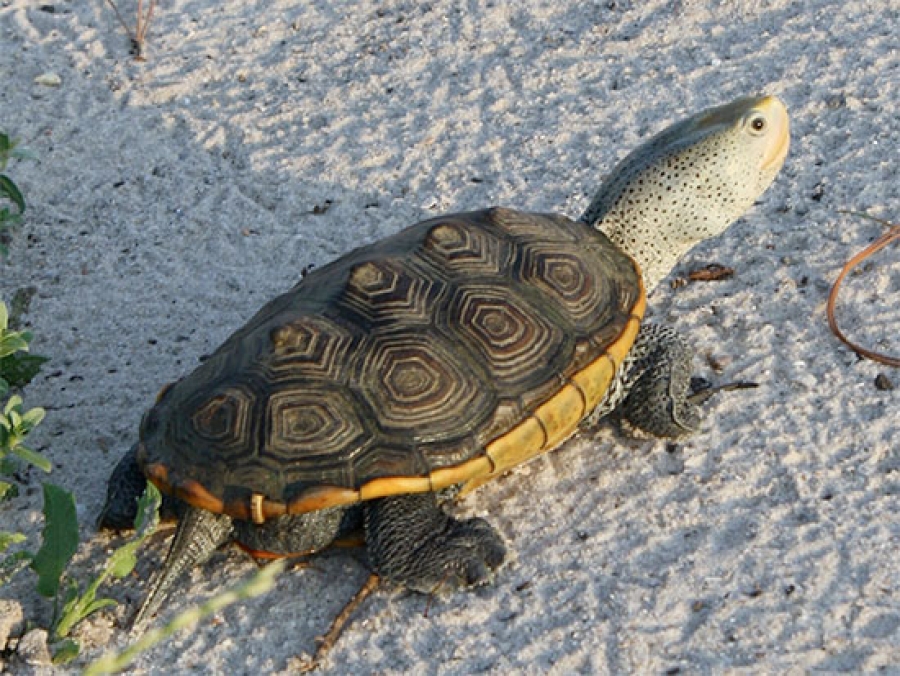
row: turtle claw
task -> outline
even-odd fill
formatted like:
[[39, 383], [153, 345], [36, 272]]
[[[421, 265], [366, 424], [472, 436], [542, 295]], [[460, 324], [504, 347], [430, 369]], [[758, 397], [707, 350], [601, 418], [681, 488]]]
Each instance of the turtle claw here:
[[750, 389], [759, 387], [758, 383], [750, 381], [735, 381], [718, 385], [714, 385], [707, 379], [700, 377], [692, 377], [690, 383], [690, 393], [687, 397], [687, 401], [695, 405], [700, 405], [708, 401], [711, 397], [720, 392], [744, 389]]
[[447, 561], [444, 565], [446, 572], [442, 581], [437, 586], [438, 590], [447, 582], [451, 588], [480, 586], [488, 583], [492, 579], [493, 571], [501, 565], [506, 555], [506, 549], [493, 527], [485, 520], [478, 517], [463, 521], [452, 521], [445, 537], [446, 541], [442, 543], [441, 557]]

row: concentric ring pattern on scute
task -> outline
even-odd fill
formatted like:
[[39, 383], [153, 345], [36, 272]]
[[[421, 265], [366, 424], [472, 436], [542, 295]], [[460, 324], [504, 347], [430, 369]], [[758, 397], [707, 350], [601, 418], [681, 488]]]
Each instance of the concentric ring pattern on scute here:
[[[252, 498], [286, 511], [344, 503], [374, 481], [382, 495], [394, 491], [390, 477], [424, 477], [418, 489], [398, 481], [396, 490], [428, 490], [431, 474], [465, 465], [485, 454], [485, 446], [521, 423], [587, 365], [597, 362], [622, 334], [641, 291], [634, 265], [599, 233], [565, 218], [493, 209], [423, 222], [311, 272], [289, 292], [271, 302], [193, 373], [168, 390], [152, 412], [142, 436], [142, 460], [190, 501], [197, 485], [205, 492], [204, 505], [222, 501], [226, 512], [245, 516]], [[490, 464], [480, 459], [477, 472], [491, 472]], [[321, 501], [303, 502], [314, 493]]]
[[457, 336], [460, 343], [477, 352], [496, 387], [508, 396], [518, 396], [524, 387], [542, 382], [561, 372], [571, 353], [571, 345], [561, 326], [553, 325], [551, 317], [542, 316], [540, 307], [533, 305], [509, 286], [503, 287], [484, 279], [484, 284], [471, 280], [459, 287], [450, 307], [446, 327]]
[[460, 436], [495, 406], [495, 394], [488, 380], [481, 375], [475, 364], [459, 359], [459, 350], [439, 336], [408, 331], [389, 334], [376, 334], [359, 356], [360, 382], [364, 393], [382, 428], [392, 435], [408, 438], [416, 444]]

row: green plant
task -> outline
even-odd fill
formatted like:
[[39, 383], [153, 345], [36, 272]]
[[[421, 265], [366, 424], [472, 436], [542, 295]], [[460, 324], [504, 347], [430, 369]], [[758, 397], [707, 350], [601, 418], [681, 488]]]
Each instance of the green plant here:
[[[17, 186], [4, 172], [10, 158], [29, 158], [33, 157], [30, 152], [25, 149], [17, 147], [18, 143], [15, 139], [11, 139], [6, 133], [0, 131], [0, 200], [5, 200], [11, 202], [15, 210], [0, 202], [0, 232], [7, 227], [21, 220], [22, 213], [26, 210], [26, 204], [23, 195]], [[0, 240], [0, 255], [6, 256], [8, 251], [4, 243]]]
[[[12, 395], [0, 410], [0, 473], [7, 474], [10, 470], [8, 456], [13, 455], [34, 465], [47, 472], [51, 470], [51, 463], [45, 458], [25, 445], [25, 438], [43, 419], [45, 412], [41, 407], [24, 410], [22, 396]], [[0, 302], [0, 398], [7, 396], [11, 386], [20, 386], [34, 377], [45, 358], [19, 354], [28, 351], [31, 334], [26, 331], [13, 331], [8, 328], [8, 312], [5, 303]], [[0, 498], [5, 497], [12, 487], [11, 483], [0, 480]]]
[[[23, 551], [19, 551], [8, 555], [4, 555], [0, 562], [0, 586], [6, 584], [11, 577], [19, 570], [23, 568], [30, 559], [30, 554]], [[4, 554], [9, 547], [25, 541], [25, 536], [20, 533], [0, 532], [0, 554]]]
[[[24, 441], [27, 436], [43, 419], [45, 412], [40, 407], [24, 411], [22, 397], [13, 394], [0, 409], [0, 476], [10, 474], [14, 468], [10, 456], [14, 456], [31, 463], [48, 473], [51, 469], [51, 463], [38, 453], [25, 446]], [[31, 335], [27, 332], [12, 331], [8, 327], [8, 314], [6, 305], [0, 301], [0, 402], [8, 393], [11, 386], [17, 386], [32, 379], [44, 358], [38, 358], [27, 363], [19, 358], [28, 350]], [[4, 584], [32, 558], [27, 551], [6, 552], [10, 547], [24, 542], [25, 535], [0, 530], [0, 585]], [[8, 497], [15, 491], [12, 483], [0, 479], [0, 499]]]
[[[136, 533], [132, 538], [113, 552], [100, 574], [83, 589], [76, 580], [68, 579], [60, 609], [60, 590], [65, 570], [78, 548], [78, 529], [75, 498], [71, 493], [51, 484], [43, 484], [45, 525], [42, 534], [42, 546], [36, 554], [25, 551], [12, 555], [19, 569], [27, 562], [38, 577], [37, 589], [40, 594], [55, 600], [50, 635], [55, 663], [64, 663], [77, 656], [80, 648], [76, 642], [67, 638], [77, 624], [96, 611], [115, 605], [115, 600], [97, 597], [99, 589], [110, 577], [122, 579], [134, 569], [137, 550], [158, 525], [158, 511], [162, 496], [154, 485], [149, 484], [138, 502], [138, 510], [135, 522]], [[5, 534], [8, 538], [0, 537], [0, 551], [10, 544], [23, 542], [26, 538], [19, 534]]]
[[285, 560], [278, 560], [263, 567], [245, 582], [230, 590], [218, 595], [199, 605], [183, 611], [163, 626], [146, 632], [133, 644], [119, 654], [107, 654], [89, 665], [84, 672], [85, 676], [112, 673], [125, 669], [136, 656], [181, 630], [194, 625], [204, 618], [237, 601], [254, 597], [263, 594], [273, 587], [275, 579], [284, 569], [286, 564]]
[[115, 601], [107, 598], [97, 598], [97, 593], [101, 585], [111, 577], [121, 579], [129, 575], [136, 565], [136, 552], [143, 543], [157, 528], [159, 521], [158, 509], [161, 503], [161, 494], [153, 484], [148, 482], [147, 487], [138, 502], [138, 510], [135, 520], [135, 535], [128, 542], [116, 549], [108, 559], [102, 572], [80, 593], [78, 582], [70, 581], [62, 611], [54, 627], [54, 636], [60, 639], [66, 637], [77, 623], [98, 610], [115, 605]]

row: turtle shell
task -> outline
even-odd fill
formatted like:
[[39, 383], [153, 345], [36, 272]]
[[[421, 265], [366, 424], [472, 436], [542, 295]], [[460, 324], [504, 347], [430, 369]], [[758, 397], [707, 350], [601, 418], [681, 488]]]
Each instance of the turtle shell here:
[[597, 230], [564, 217], [496, 208], [424, 221], [311, 272], [291, 290], [270, 302], [191, 374], [164, 391], [143, 420], [137, 458], [148, 477], [161, 488], [196, 506], [259, 523], [271, 518], [402, 493], [432, 491], [456, 484], [469, 488], [562, 442], [603, 398], [618, 367], [634, 341], [646, 302], [638, 266]]

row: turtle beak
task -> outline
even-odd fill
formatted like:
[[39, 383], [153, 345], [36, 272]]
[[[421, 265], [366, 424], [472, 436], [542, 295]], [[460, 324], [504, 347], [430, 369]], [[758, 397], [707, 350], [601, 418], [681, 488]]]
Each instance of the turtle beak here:
[[770, 126], [770, 141], [762, 157], [761, 169], [765, 171], [777, 171], [783, 163], [790, 145], [789, 117], [785, 106], [776, 96], [767, 96], [761, 100], [755, 108], [763, 113]]

